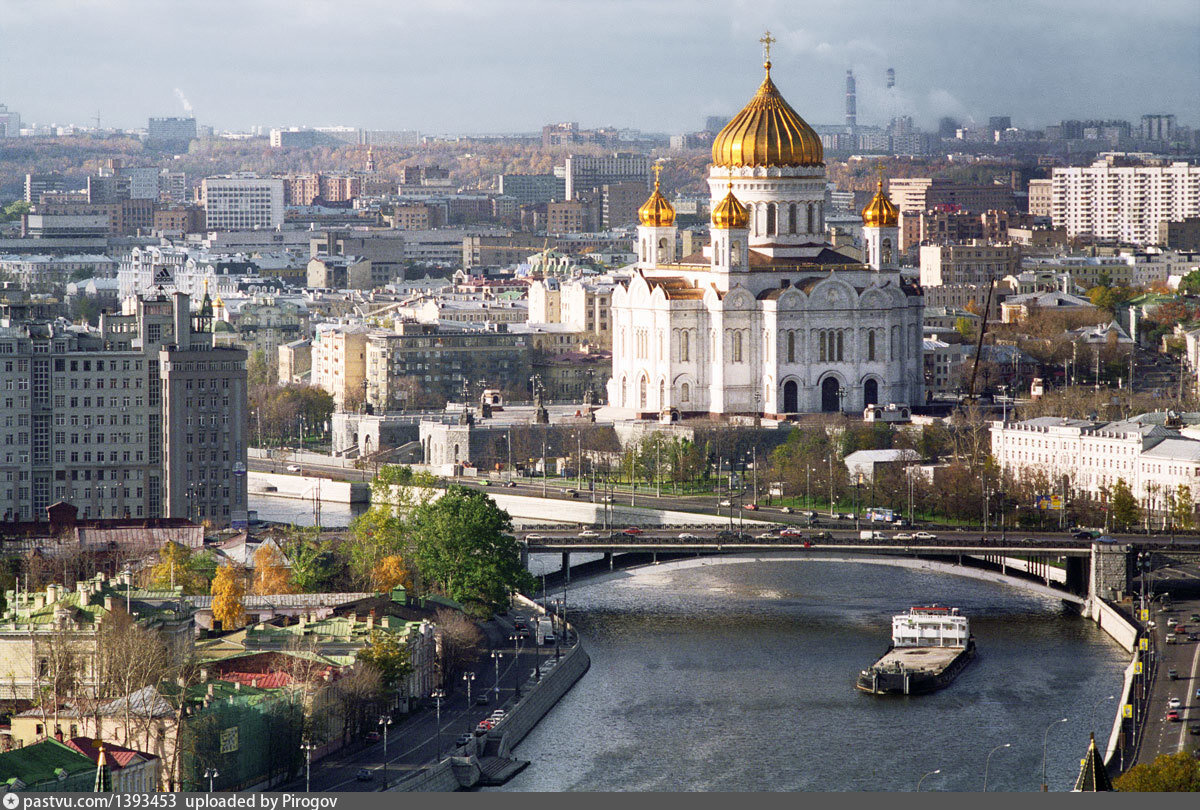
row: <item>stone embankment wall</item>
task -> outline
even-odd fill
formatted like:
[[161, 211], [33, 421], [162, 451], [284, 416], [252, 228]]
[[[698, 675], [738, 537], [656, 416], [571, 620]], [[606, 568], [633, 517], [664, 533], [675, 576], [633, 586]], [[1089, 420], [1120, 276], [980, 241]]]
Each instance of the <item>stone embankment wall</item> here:
[[367, 503], [370, 498], [369, 485], [362, 482], [333, 481], [329, 479], [289, 474], [256, 472], [252, 471], [246, 474], [249, 494], [286, 498], [312, 500], [319, 494], [320, 500], [332, 503]]

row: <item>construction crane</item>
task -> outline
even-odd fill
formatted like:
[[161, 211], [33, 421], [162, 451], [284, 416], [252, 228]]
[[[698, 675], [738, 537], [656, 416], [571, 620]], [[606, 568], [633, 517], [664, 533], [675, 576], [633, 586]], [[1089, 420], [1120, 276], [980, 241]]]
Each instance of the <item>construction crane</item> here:
[[985, 301], [985, 306], [981, 317], [980, 326], [975, 355], [966, 398], [962, 403], [969, 406], [975, 402], [975, 382], [980, 362], [983, 342], [987, 327], [987, 321], [995, 280], [993, 275], [989, 280], [989, 284]]

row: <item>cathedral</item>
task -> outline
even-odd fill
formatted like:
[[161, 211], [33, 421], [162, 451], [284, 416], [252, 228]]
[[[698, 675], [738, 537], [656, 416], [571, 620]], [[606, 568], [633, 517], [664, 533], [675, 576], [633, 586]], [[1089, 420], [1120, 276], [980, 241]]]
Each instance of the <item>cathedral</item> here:
[[860, 412], [870, 404], [919, 405], [923, 400], [922, 330], [923, 293], [915, 283], [901, 277], [897, 264], [898, 213], [881, 184], [862, 214], [864, 259], [861, 263], [833, 249], [824, 239], [826, 174], [820, 138], [785, 100], [771, 79], [768, 36], [764, 79], [753, 98], [714, 138], [708, 181], [712, 203], [709, 245], [693, 255], [677, 256], [675, 212], [655, 182], [654, 192], [640, 210], [633, 276], [614, 290], [612, 300], [613, 376], [608, 382], [608, 404], [618, 412], [639, 419], [742, 415], [776, 419], [807, 412]]

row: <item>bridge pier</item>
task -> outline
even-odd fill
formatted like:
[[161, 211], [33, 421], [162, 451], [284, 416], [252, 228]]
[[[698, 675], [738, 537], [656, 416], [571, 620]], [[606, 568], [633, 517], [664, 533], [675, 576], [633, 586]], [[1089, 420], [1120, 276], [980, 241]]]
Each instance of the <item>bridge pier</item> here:
[[562, 569], [563, 569], [566, 582], [570, 583], [570, 552], [562, 552]]
[[614, 570], [614, 554], [611, 552], [606, 552], [604, 555], [604, 559], [607, 563], [610, 571]]
[[653, 554], [652, 560], [653, 564], [658, 564], [658, 553], [656, 550]]

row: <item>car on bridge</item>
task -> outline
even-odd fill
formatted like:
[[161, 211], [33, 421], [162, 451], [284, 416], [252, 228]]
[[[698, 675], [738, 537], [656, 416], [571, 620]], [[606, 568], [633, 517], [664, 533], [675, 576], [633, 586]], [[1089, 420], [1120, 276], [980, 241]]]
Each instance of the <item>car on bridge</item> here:
[[581, 538], [598, 538], [601, 534], [595, 530], [585, 529], [580, 531], [577, 536]]
[[[771, 540], [776, 539], [777, 535], [771, 531], [767, 531], [759, 534], [755, 536], [755, 539], [766, 540]], [[781, 532], [778, 536], [783, 536]]]
[[786, 514], [792, 514], [794, 510], [790, 506], [785, 506], [780, 508], [780, 512]]
[[780, 530], [779, 535], [781, 537], [802, 537], [802, 532], [798, 529], [788, 527]]
[[720, 501], [718, 505], [721, 507], [732, 507], [732, 503], [729, 499]]
[[301, 472], [303, 468], [296, 464], [287, 465], [286, 470], [289, 472]]
[[914, 540], [936, 540], [937, 536], [936, 534], [924, 531], [919, 531], [914, 534]]
[[1098, 536], [1096, 533], [1088, 530], [1078, 529], [1071, 532], [1071, 536], [1075, 539], [1093, 539]]
[[899, 541], [910, 541], [914, 539], [914, 535], [912, 533], [904, 532], [900, 532], [894, 534], [892, 539]]
[[359, 781], [372, 781], [374, 777], [370, 770], [366, 768], [359, 768], [356, 772], [355, 778]]
[[621, 533], [621, 534], [629, 536], [635, 536], [643, 534], [643, 530], [635, 526], [625, 528]]
[[456, 738], [455, 745], [457, 747], [462, 747], [469, 744], [473, 738], [473, 735], [469, 733], [465, 733]]
[[514, 481], [509, 480], [511, 481], [506, 482], [504, 486], [508, 488], [516, 488], [518, 484]]
[[528, 534], [524, 537], [526, 541], [542, 541], [547, 539], [544, 535], [538, 534]]
[[697, 535], [687, 532], [683, 532], [678, 535], [678, 539], [682, 540], [693, 541], [701, 539]]
[[760, 509], [757, 505], [753, 503], [743, 505], [746, 510], [754, 511]]

